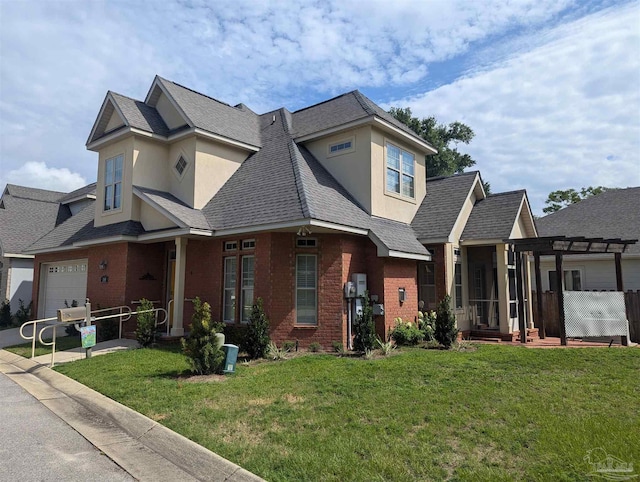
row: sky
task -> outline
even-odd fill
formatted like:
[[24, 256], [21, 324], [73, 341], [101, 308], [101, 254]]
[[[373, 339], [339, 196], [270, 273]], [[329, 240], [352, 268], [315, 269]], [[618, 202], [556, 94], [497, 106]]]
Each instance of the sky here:
[[408, 106], [417, 117], [435, 116], [441, 122], [463, 121], [476, 132], [472, 143], [458, 148], [470, 154], [494, 193], [526, 188], [535, 215], [540, 215], [548, 194], [555, 190], [590, 186], [623, 187], [640, 186], [640, 1], [515, 0], [323, 0], [314, 2], [221, 0], [214, 1], [158, 0], [152, 1], [0, 0], [0, 186], [11, 183], [62, 191], [72, 190], [96, 180], [97, 153], [85, 150], [86, 141], [108, 89], [143, 101], [156, 74], [233, 105], [243, 102], [259, 114], [283, 106], [293, 111], [357, 88], [385, 109]]

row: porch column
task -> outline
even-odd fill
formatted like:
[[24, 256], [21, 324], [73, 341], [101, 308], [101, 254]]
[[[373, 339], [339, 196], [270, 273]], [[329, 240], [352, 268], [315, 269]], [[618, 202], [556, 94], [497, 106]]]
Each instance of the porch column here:
[[[621, 253], [614, 253], [614, 259], [616, 275], [616, 290], [624, 293], [624, 288], [622, 271], [621, 258]], [[624, 346], [628, 346], [628, 338], [625, 336], [621, 336], [621, 344]], [[626, 306], [626, 299], [625, 301], [625, 308]]]
[[185, 281], [186, 256], [187, 239], [178, 237], [175, 240], [176, 251], [175, 268], [175, 283], [174, 292], [173, 315], [173, 326], [171, 330], [171, 336], [184, 336], [183, 321], [184, 295]]
[[533, 314], [533, 306], [534, 300], [532, 300], [532, 279], [530, 257], [530, 253], [526, 252], [528, 253], [523, 253], [524, 259], [523, 266], [524, 264], [525, 282], [525, 297], [528, 301], [526, 314], [527, 326], [530, 330], [535, 328]]
[[512, 332], [509, 313], [509, 294], [508, 271], [507, 245], [503, 243], [496, 245], [496, 257], [497, 279], [498, 295], [499, 317], [500, 333], [510, 333]]

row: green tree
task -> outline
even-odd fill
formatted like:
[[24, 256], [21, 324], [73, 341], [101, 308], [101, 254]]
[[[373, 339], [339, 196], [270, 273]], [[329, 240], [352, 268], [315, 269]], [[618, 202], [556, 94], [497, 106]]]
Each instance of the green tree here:
[[373, 308], [371, 304], [368, 291], [366, 291], [362, 303], [362, 312], [356, 316], [353, 325], [354, 336], [353, 343], [354, 350], [364, 352], [367, 350], [372, 350], [376, 344], [375, 325], [373, 315]]
[[600, 194], [605, 191], [612, 189], [601, 186], [594, 187], [590, 186], [577, 191], [574, 189], [558, 190], [551, 192], [545, 202], [548, 206], [542, 209], [545, 214], [556, 212], [563, 208], [587, 198], [593, 196]]
[[262, 297], [258, 297], [252, 308], [243, 343], [244, 350], [248, 353], [249, 357], [253, 359], [260, 358], [264, 358], [267, 352], [270, 341], [269, 330], [270, 332], [270, 325], [269, 320], [264, 310]]
[[140, 300], [140, 304], [137, 309], [137, 324], [135, 332], [135, 336], [140, 346], [144, 348], [152, 346], [155, 342], [156, 336], [155, 313], [151, 311], [154, 307], [152, 302], [144, 298]]
[[434, 330], [434, 336], [435, 340], [448, 349], [457, 339], [458, 330], [455, 326], [456, 320], [451, 307], [451, 297], [447, 294], [438, 305], [436, 314]]
[[[468, 154], [463, 154], [457, 150], [458, 143], [469, 144], [475, 135], [472, 129], [465, 124], [457, 121], [449, 124], [440, 124], [434, 116], [421, 119], [412, 116], [410, 108], [398, 108], [392, 107], [389, 112], [394, 117], [405, 124], [417, 134], [438, 150], [438, 154], [426, 156], [427, 177], [448, 176], [462, 172], [467, 168], [474, 166], [477, 162]], [[485, 190], [489, 193], [490, 189], [489, 183], [484, 183]]]
[[199, 374], [208, 374], [220, 372], [223, 366], [225, 357], [221, 345], [223, 342], [217, 334], [222, 332], [223, 327], [222, 323], [212, 321], [210, 303], [202, 302], [198, 296], [193, 301], [194, 312], [192, 316], [190, 334], [188, 337], [181, 340], [183, 354], [186, 356], [191, 372]]

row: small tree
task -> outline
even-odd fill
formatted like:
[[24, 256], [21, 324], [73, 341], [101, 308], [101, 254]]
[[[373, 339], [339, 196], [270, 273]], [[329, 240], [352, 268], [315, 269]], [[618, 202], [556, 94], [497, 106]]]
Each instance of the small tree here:
[[262, 298], [258, 297], [254, 305], [253, 305], [243, 344], [243, 348], [251, 358], [262, 358], [266, 355], [270, 341], [269, 330], [269, 321], [264, 311]]
[[154, 344], [156, 336], [155, 316], [154, 312], [149, 311], [154, 309], [153, 303], [145, 298], [140, 300], [140, 304], [136, 311], [137, 311], [137, 326], [135, 332], [136, 339], [141, 347], [145, 348]]
[[453, 344], [457, 337], [458, 330], [455, 326], [456, 321], [451, 306], [451, 297], [447, 294], [439, 304], [437, 308], [434, 330], [434, 336], [435, 340], [448, 349]]
[[191, 322], [191, 328], [189, 337], [181, 340], [183, 353], [186, 357], [191, 371], [198, 374], [206, 374], [217, 373], [222, 369], [224, 362], [224, 353], [218, 341], [217, 334], [222, 332], [223, 328], [223, 324], [218, 322], [213, 322], [211, 318], [211, 309], [209, 303], [203, 302], [197, 296], [193, 301], [194, 311]]
[[376, 343], [375, 326], [373, 316], [373, 308], [370, 302], [368, 290], [366, 291], [363, 300], [363, 306], [362, 313], [357, 315], [353, 325], [354, 337], [353, 344], [354, 350], [362, 352], [373, 349]]
[[0, 327], [8, 327], [12, 325], [12, 318], [10, 304], [8, 300], [0, 302]]

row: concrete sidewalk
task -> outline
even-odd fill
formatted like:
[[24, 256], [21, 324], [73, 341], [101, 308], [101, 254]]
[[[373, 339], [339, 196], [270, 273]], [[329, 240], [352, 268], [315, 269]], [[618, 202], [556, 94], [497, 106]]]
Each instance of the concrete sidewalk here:
[[[124, 350], [137, 348], [138, 344], [136, 340], [126, 339], [116, 339], [98, 343], [92, 348], [92, 356], [98, 356]], [[72, 361], [86, 359], [86, 349], [79, 347], [70, 350], [62, 351], [56, 351], [55, 356], [55, 365]], [[36, 356], [33, 360], [39, 364], [51, 366], [51, 354]]]
[[150, 419], [57, 372], [33, 361], [0, 349], [0, 371], [23, 388], [136, 479], [143, 481], [258, 481], [262, 479]]

